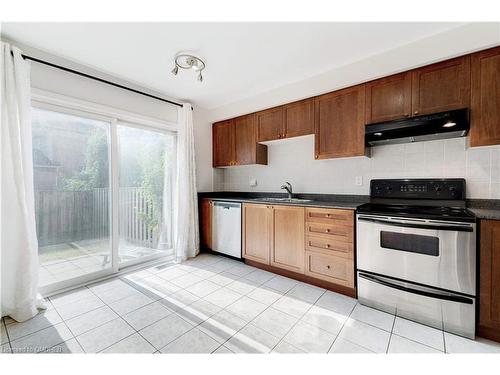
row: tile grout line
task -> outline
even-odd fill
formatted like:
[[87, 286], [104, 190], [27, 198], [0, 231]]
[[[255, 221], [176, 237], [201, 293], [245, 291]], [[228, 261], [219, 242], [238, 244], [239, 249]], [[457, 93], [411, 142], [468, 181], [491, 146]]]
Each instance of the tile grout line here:
[[[154, 348], [158, 350], [158, 349], [147, 340], [133, 327], [118, 313], [110, 306], [106, 303], [98, 296], [96, 295], [97, 298], [103, 302], [105, 306], [106, 306], [115, 313], [118, 317], [118, 318], [111, 320], [113, 321], [119, 319], [120, 319], [126, 323], [133, 331], [134, 332], [125, 337], [106, 347], [98, 351], [97, 353], [101, 353], [103, 351], [129, 337], [136, 333], [137, 333], [147, 342]], [[81, 344], [78, 339], [79, 338], [75, 336], [75, 338], [78, 342], [84, 351], [85, 352], [86, 352], [82, 345]], [[100, 327], [110, 322], [107, 322], [99, 326]], [[93, 329], [86, 332], [89, 332], [97, 328], [99, 327], [97, 327]], [[92, 292], [93, 294], [92, 290], [88, 289]]]
[[[312, 308], [322, 296], [326, 293], [326, 288], [317, 299], [312, 304], [297, 320], [292, 326], [283, 336], [278, 342], [271, 350], [271, 351], [275, 349], [277, 345], [278, 345], [283, 341], [290, 345], [295, 346], [291, 344], [284, 340], [287, 335], [293, 330], [302, 319]], [[292, 288], [286, 293], [283, 296], [287, 295], [289, 292], [295, 288], [295, 286]]]
[[396, 319], [396, 315], [394, 313], [393, 317], [394, 317], [391, 329], [389, 338], [386, 349], [385, 353], [387, 354], [389, 349], [392, 337]]
[[[333, 346], [339, 337], [341, 333], [344, 328], [346, 323], [350, 317], [358, 303], [356, 299], [356, 302], [346, 318], [343, 323], [341, 327], [334, 340], [330, 346], [328, 352], [329, 354]], [[354, 343], [352, 343], [360, 346], [362, 346], [361, 345]], [[350, 342], [352, 341], [345, 339], [346, 340]], [[364, 347], [362, 345], [363, 349]], [[369, 349], [367, 348], [365, 348], [365, 349]]]

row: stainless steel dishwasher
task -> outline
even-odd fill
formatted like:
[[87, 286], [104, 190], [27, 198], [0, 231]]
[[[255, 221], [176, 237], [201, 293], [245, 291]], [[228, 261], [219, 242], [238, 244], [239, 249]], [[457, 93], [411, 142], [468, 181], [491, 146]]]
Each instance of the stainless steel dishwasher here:
[[241, 203], [222, 201], [215, 201], [214, 203], [212, 217], [212, 250], [219, 253], [242, 259], [241, 246]]

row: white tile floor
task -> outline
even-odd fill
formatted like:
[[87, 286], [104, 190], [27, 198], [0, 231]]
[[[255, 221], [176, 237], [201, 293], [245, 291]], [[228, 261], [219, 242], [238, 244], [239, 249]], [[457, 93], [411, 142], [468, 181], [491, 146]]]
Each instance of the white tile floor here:
[[204, 254], [181, 264], [164, 264], [51, 297], [47, 303], [48, 308], [33, 319], [23, 323], [17, 323], [8, 318], [1, 319], [1, 351], [5, 353], [17, 352], [88, 353], [278, 353], [427, 353], [500, 352], [500, 344], [481, 339], [473, 341], [360, 305], [354, 299], [251, 267], [226, 258]]

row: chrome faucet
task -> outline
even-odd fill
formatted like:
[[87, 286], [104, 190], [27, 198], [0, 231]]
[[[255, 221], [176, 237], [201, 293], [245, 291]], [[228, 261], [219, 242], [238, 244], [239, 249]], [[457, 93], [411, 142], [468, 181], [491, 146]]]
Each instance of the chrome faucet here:
[[281, 189], [286, 190], [288, 194], [288, 199], [292, 199], [293, 195], [292, 190], [292, 186], [289, 182], [285, 182], [281, 187]]

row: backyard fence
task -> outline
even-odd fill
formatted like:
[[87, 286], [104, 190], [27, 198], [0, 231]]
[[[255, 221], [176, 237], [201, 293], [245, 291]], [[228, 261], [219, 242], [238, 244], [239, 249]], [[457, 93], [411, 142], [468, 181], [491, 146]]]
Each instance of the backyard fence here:
[[[97, 188], [92, 190], [74, 191], [67, 191], [45, 190], [35, 191], [35, 203], [36, 225], [39, 247], [86, 240], [97, 240], [110, 237], [110, 194], [108, 188]], [[156, 207], [147, 199], [142, 188], [130, 187], [132, 188], [120, 188], [119, 209], [119, 230], [121, 238], [139, 246], [154, 247], [157, 241], [157, 230], [148, 218], [157, 216]]]

